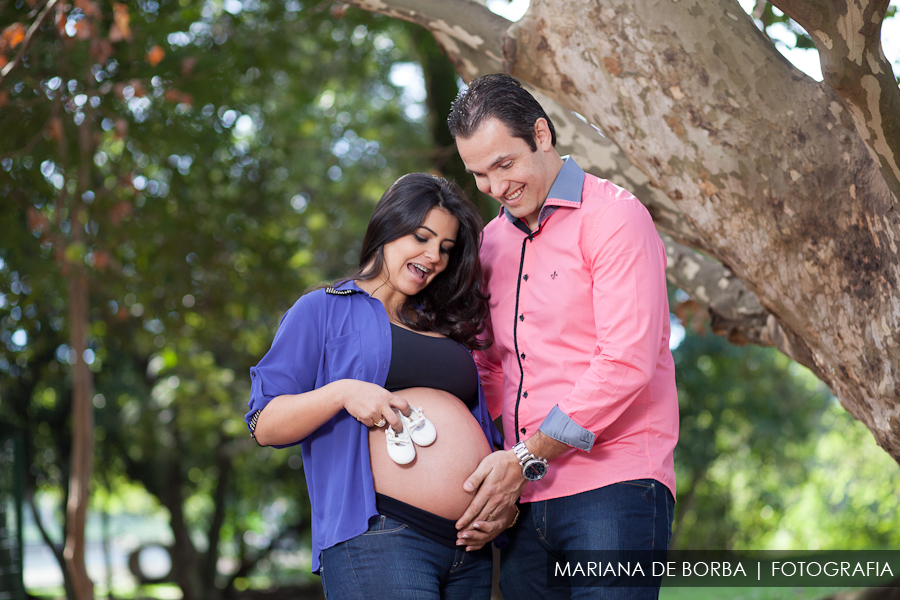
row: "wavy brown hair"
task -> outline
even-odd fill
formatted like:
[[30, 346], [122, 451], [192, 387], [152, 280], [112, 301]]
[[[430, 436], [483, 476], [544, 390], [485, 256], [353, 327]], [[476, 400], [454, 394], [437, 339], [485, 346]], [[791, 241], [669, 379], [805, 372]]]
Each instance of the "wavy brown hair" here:
[[412, 173], [399, 178], [384, 194], [378, 203], [365, 233], [357, 271], [346, 279], [369, 281], [379, 276], [384, 268], [383, 248], [388, 243], [416, 231], [424, 221], [429, 211], [434, 208], [441, 208], [459, 220], [459, 231], [446, 268], [418, 294], [408, 297], [396, 315], [402, 323], [414, 330], [437, 332], [463, 344], [469, 349], [482, 349], [489, 345], [490, 341], [478, 340], [477, 336], [484, 331], [484, 321], [488, 314], [488, 296], [482, 292], [482, 273], [479, 251], [483, 222], [477, 209], [456, 184], [426, 173]]

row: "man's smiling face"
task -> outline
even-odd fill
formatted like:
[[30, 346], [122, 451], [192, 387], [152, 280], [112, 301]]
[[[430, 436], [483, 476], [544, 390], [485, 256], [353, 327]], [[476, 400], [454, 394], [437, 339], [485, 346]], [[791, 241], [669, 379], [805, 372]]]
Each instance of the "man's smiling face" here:
[[523, 219], [532, 230], [536, 228], [540, 211], [561, 166], [561, 160], [552, 145], [550, 132], [544, 119], [539, 119], [535, 124], [535, 141], [538, 149], [534, 152], [522, 138], [512, 136], [506, 126], [497, 118], [489, 118], [468, 138], [458, 137], [456, 141], [458, 150], [468, 172], [474, 175], [479, 190], [497, 200], [515, 217]]

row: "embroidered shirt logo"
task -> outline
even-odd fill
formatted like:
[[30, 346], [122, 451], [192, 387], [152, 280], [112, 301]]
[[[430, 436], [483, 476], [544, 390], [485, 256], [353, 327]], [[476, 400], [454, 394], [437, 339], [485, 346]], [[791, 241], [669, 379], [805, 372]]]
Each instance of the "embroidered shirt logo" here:
[[551, 279], [555, 280], [557, 277], [558, 276], [556, 272], [554, 271], [551, 275]]

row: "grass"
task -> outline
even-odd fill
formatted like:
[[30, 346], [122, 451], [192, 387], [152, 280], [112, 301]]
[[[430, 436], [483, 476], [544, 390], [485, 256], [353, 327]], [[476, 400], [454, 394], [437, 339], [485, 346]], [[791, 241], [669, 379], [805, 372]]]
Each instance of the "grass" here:
[[703, 587], [663, 587], [660, 593], [659, 600], [812, 600], [825, 597], [849, 588], [829, 587], [786, 587], [782, 588], [768, 587], [745, 587], [725, 588]]

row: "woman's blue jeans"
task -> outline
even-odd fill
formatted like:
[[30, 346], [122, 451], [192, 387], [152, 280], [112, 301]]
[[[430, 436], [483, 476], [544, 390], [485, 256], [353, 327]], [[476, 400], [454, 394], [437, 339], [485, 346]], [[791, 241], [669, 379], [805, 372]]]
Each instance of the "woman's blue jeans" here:
[[590, 551], [668, 551], [675, 501], [666, 486], [652, 478], [618, 483], [567, 497], [522, 504], [518, 524], [507, 532], [510, 544], [501, 550], [500, 586], [504, 599], [513, 600], [531, 598], [554, 599], [597, 598], [623, 600], [658, 598], [659, 587], [602, 587], [593, 584], [581, 587], [574, 581], [572, 587], [548, 587], [548, 559], [553, 558], [564, 562], [568, 553], [570, 557]]
[[368, 532], [323, 551], [321, 555], [321, 579], [326, 598], [333, 600], [388, 598], [392, 600], [489, 600], [491, 593], [493, 558], [490, 545], [474, 552], [450, 548], [424, 537], [401, 522], [382, 515], [371, 518]]

